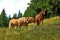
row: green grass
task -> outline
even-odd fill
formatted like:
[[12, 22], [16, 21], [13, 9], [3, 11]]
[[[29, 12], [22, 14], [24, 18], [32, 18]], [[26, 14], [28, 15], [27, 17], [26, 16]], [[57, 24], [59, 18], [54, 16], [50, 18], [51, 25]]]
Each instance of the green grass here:
[[60, 40], [60, 18], [58, 17], [53, 17], [55, 18], [46, 19], [44, 20], [44, 24], [42, 25], [41, 23], [40, 27], [36, 27], [36, 24], [30, 23], [32, 24], [29, 24], [27, 28], [23, 26], [19, 29], [12, 29], [4, 28], [0, 28], [0, 40]]

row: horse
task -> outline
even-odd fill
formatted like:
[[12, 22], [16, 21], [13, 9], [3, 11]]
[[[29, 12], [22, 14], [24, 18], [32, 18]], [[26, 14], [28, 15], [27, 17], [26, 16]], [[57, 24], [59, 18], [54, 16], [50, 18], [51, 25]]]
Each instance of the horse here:
[[42, 20], [42, 25], [43, 23], [45, 12], [45, 10], [41, 10], [36, 16], [35, 19], [38, 27], [40, 23]]
[[23, 18], [19, 18], [20, 22], [18, 22], [18, 27], [21, 22], [23, 26], [28, 26], [28, 22], [26, 17], [21, 17]]
[[23, 25], [26, 26], [28, 25], [27, 19], [24, 17], [16, 19], [11, 19], [9, 23], [9, 28], [10, 30], [13, 26], [17, 26], [18, 28]]
[[29, 23], [35, 23], [35, 19], [32, 17], [27, 17], [28, 24]]
[[17, 20], [19, 19], [11, 19], [9, 22], [9, 29], [13, 28], [12, 27], [17, 25]]

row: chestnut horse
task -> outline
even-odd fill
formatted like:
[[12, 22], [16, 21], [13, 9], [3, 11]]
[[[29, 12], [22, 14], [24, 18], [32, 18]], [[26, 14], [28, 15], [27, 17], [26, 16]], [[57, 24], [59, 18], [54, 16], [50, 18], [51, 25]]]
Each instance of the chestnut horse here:
[[10, 30], [13, 26], [17, 26], [18, 28], [23, 25], [26, 26], [28, 25], [27, 19], [24, 17], [17, 19], [11, 19], [9, 23], [9, 28]]
[[11, 19], [9, 22], [9, 29], [13, 28], [12, 27], [17, 25], [17, 20], [19, 19]]
[[29, 23], [35, 23], [35, 19], [32, 17], [27, 17], [28, 24]]
[[39, 25], [42, 20], [42, 25], [43, 23], [45, 12], [45, 10], [42, 10], [38, 13], [40, 14], [37, 14], [35, 18], [37, 25], [38, 27]]
[[28, 22], [26, 17], [23, 17], [18, 19], [21, 21], [17, 23], [19, 24], [22, 23], [23, 26], [28, 26]]

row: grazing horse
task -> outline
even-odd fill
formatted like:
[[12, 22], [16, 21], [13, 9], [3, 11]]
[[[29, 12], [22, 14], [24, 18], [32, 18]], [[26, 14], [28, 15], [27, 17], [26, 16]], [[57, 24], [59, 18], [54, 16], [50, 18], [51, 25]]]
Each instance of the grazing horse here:
[[13, 28], [12, 27], [17, 25], [17, 20], [19, 19], [11, 19], [9, 22], [9, 29]]
[[28, 22], [26, 17], [21, 17], [23, 18], [19, 18], [18, 22], [19, 20], [18, 24], [19, 27], [21, 25], [19, 25], [21, 22], [23, 26], [28, 26]]
[[27, 19], [24, 17], [17, 19], [11, 19], [9, 23], [9, 28], [10, 30], [13, 26], [17, 26], [18, 28], [23, 25], [26, 26], [28, 25]]
[[35, 19], [32, 17], [27, 17], [28, 23], [35, 23]]
[[42, 10], [38, 13], [40, 14], [37, 14], [35, 18], [37, 25], [38, 27], [39, 25], [42, 20], [42, 25], [43, 23], [44, 16], [45, 14], [45, 10]]

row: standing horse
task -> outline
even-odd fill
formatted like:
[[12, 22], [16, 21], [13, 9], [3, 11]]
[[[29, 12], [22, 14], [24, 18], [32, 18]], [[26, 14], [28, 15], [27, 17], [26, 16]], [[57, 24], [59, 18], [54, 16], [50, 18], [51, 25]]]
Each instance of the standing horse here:
[[17, 20], [19, 19], [11, 19], [9, 22], [9, 29], [13, 28], [12, 27], [17, 25]]
[[24, 26], [28, 26], [28, 22], [26, 17], [21, 17], [23, 18], [19, 18], [18, 22], [19, 20], [18, 24], [18, 28], [22, 22], [23, 27]]
[[27, 17], [28, 24], [29, 23], [35, 23], [35, 19], [32, 17]]
[[45, 10], [42, 10], [38, 13], [40, 14], [37, 14], [35, 18], [37, 25], [38, 27], [39, 25], [42, 20], [42, 25], [43, 23], [44, 16], [45, 14]]
[[17, 26], [18, 28], [23, 25], [26, 26], [28, 25], [27, 19], [24, 17], [17, 19], [11, 19], [9, 23], [9, 28], [10, 30], [13, 26]]

